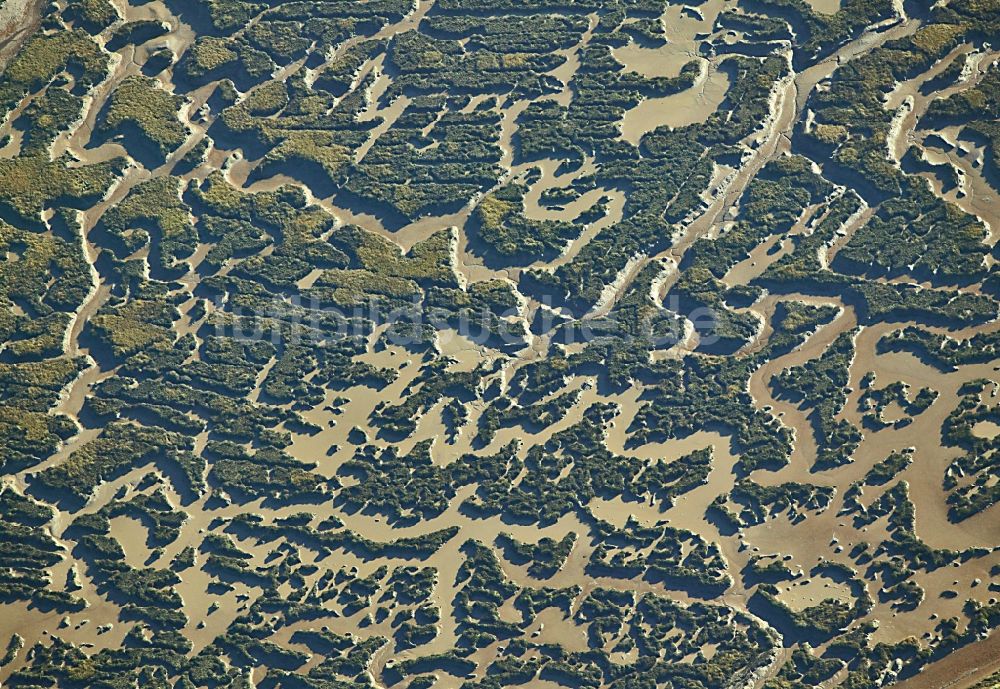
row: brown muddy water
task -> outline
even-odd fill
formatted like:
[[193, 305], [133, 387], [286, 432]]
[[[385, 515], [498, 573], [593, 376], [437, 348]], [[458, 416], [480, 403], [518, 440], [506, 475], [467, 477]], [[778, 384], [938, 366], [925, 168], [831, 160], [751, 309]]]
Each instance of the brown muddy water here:
[[624, 114], [621, 124], [622, 138], [637, 146], [643, 135], [662, 126], [677, 128], [704, 121], [722, 105], [731, 82], [728, 73], [718, 70], [709, 62], [701, 61], [701, 73], [692, 87], [682, 92], [662, 97], [647, 98], [634, 108]]

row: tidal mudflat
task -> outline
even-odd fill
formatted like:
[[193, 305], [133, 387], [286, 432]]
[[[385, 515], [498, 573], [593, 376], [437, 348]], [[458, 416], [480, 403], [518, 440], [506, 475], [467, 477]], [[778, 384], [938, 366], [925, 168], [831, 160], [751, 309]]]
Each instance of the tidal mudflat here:
[[993, 687], [1000, 667], [1000, 360], [997, 127], [1000, 110], [1000, 9], [994, 1], [892, 2], [712, 0], [693, 6], [650, 0], [377, 0], [358, 2], [64, 0], [5, 3], [0, 10], [0, 680], [6, 687], [271, 689], [567, 687], [733, 689]]

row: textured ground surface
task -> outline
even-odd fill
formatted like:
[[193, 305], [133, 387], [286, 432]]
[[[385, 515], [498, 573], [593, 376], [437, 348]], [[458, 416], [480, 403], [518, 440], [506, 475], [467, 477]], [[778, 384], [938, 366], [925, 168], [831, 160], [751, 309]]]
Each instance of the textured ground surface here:
[[135, 0], [5, 1], [0, 8], [0, 615], [0, 681], [4, 686], [343, 689], [350, 687], [671, 687], [993, 687], [1000, 664], [1000, 477], [999, 193], [1000, 5], [996, 0], [891, 1], [711, 0], [693, 6], [655, 0]]

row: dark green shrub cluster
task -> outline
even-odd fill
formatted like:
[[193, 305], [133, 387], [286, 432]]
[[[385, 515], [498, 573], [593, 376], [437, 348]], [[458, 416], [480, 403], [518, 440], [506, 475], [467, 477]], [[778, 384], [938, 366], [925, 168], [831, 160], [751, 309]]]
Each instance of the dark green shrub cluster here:
[[516, 563], [528, 563], [527, 570], [530, 575], [538, 579], [545, 579], [551, 577], [563, 567], [576, 541], [576, 534], [571, 532], [558, 541], [548, 537], [541, 538], [537, 543], [531, 544], [518, 542], [508, 534], [501, 534], [498, 538], [498, 543], [511, 555], [507, 558]]
[[818, 451], [815, 467], [821, 469], [835, 467], [852, 461], [852, 454], [861, 441], [861, 432], [847, 421], [837, 418], [846, 403], [849, 380], [850, 366], [854, 356], [854, 339], [856, 331], [842, 333], [823, 353], [819, 358], [783, 372], [772, 380], [772, 385], [781, 396], [799, 402], [801, 407], [811, 409], [810, 418], [816, 431]]
[[[866, 412], [864, 419], [865, 425], [877, 429], [885, 428], [891, 425], [900, 428], [912, 422], [912, 418], [926, 410], [938, 397], [938, 392], [928, 387], [922, 388], [914, 395], [909, 394], [909, 386], [901, 381], [897, 381], [883, 388], [868, 387], [859, 398], [859, 409]], [[891, 424], [884, 420], [883, 414], [887, 407], [894, 402], [906, 415]]]
[[158, 428], [148, 428], [124, 422], [116, 422], [108, 425], [98, 438], [74, 451], [66, 460], [34, 475], [34, 483], [58, 499], [65, 496], [83, 500], [88, 498], [99, 484], [125, 472], [152, 462], [174, 460], [181, 451], [191, 449], [191, 440]]
[[916, 326], [909, 326], [883, 336], [878, 343], [879, 351], [901, 351], [910, 352], [944, 370], [953, 370], [961, 365], [987, 362], [996, 358], [1000, 335], [987, 332], [975, 334], [968, 338], [960, 339], [933, 332]]
[[[3, 538], [3, 544], [0, 548], [0, 566], [3, 570], [3, 575], [0, 579], [0, 601], [7, 603], [18, 601], [28, 601], [43, 609], [53, 609], [65, 612], [82, 610], [87, 606], [85, 601], [70, 593], [50, 588], [52, 583], [51, 568], [64, 558], [64, 549], [55, 539], [40, 527], [51, 520], [53, 514], [49, 508], [15, 492], [11, 487], [4, 487], [0, 492], [0, 534]], [[12, 658], [17, 651], [16, 641], [12, 638], [6, 654]]]
[[476, 207], [474, 214], [477, 235], [494, 252], [505, 260], [521, 257], [531, 260], [542, 260], [554, 256], [579, 231], [570, 223], [555, 221], [538, 221], [525, 217], [523, 208], [524, 186], [514, 183], [486, 196]]
[[793, 524], [803, 520], [806, 516], [806, 512], [821, 512], [827, 509], [833, 500], [834, 488], [800, 483], [785, 483], [774, 486], [762, 486], [748, 479], [743, 479], [727, 494], [718, 496], [709, 508], [720, 511], [735, 527], [757, 526], [784, 514]]

